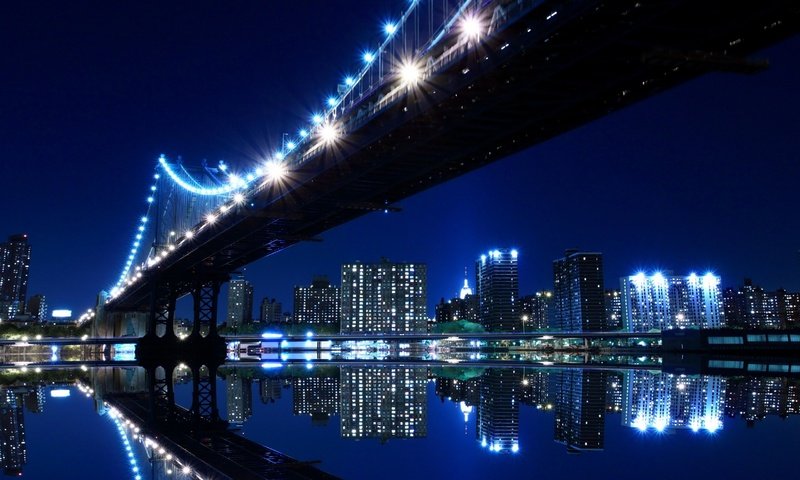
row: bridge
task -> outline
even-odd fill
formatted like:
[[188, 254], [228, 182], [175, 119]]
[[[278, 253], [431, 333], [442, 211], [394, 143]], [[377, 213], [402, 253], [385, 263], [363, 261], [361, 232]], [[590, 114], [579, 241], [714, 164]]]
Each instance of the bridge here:
[[767, 65], [748, 56], [797, 32], [800, 7], [793, 1], [729, 2], [725, 1], [475, 0], [413, 1], [397, 21], [385, 24], [385, 37], [374, 49], [364, 52], [359, 74], [345, 79], [326, 106], [256, 169], [237, 171], [225, 164], [192, 169], [163, 155], [158, 159], [144, 214], [137, 225], [118, 280], [97, 310], [98, 336], [121, 336], [111, 325], [118, 324], [128, 315], [139, 315], [150, 338], [173, 338], [175, 300], [191, 293], [194, 303], [192, 338], [200, 337], [204, 325], [210, 338], [216, 337], [219, 286], [243, 266], [303, 241], [315, 241], [321, 233], [370, 212], [397, 210], [397, 201], [531, 146], [710, 71], [757, 72]]

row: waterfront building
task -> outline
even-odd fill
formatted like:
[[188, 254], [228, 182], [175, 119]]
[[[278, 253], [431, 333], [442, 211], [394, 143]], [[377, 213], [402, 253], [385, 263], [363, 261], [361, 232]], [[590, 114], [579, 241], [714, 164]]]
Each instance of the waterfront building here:
[[331, 285], [327, 277], [315, 277], [310, 287], [294, 286], [294, 323], [306, 325], [333, 325], [338, 326], [341, 313], [341, 294], [339, 288]]
[[259, 380], [259, 397], [262, 404], [268, 404], [273, 403], [281, 398], [282, 381], [280, 379], [267, 377]]
[[260, 305], [260, 318], [262, 323], [268, 324], [283, 323], [285, 319], [282, 310], [282, 304], [273, 298], [264, 297]]
[[480, 393], [480, 398], [477, 410], [477, 439], [482, 447], [496, 453], [516, 453], [520, 450], [519, 439], [519, 397], [521, 392], [523, 377], [522, 369], [513, 369], [502, 368], [488, 370], [481, 376]]
[[602, 450], [604, 446], [605, 407], [606, 373], [601, 371], [594, 371], [575, 369], [559, 370], [554, 373], [555, 393], [554, 440], [566, 446], [568, 451], [575, 452], [590, 450]]
[[365, 438], [377, 438], [383, 441], [393, 438], [421, 438], [427, 436], [427, 367], [405, 368], [357, 367], [340, 367], [341, 402], [340, 409], [341, 414], [340, 431], [342, 438], [360, 439]]
[[7, 242], [0, 244], [0, 321], [6, 321], [12, 319], [18, 314], [25, 314], [26, 300], [31, 254], [31, 249], [26, 234], [11, 235]]
[[623, 326], [622, 299], [621, 292], [618, 290], [605, 290], [605, 305], [606, 329], [611, 331], [616, 330], [621, 330]]
[[480, 322], [487, 331], [494, 331], [513, 332], [522, 330], [522, 322], [517, 310], [519, 293], [518, 280], [518, 251], [514, 249], [495, 249], [481, 256], [476, 263], [477, 290], [479, 305], [479, 316]]
[[625, 329], [630, 332], [646, 332], [652, 330], [663, 330], [692, 327], [697, 328], [717, 328], [725, 326], [722, 303], [722, 295], [719, 288], [720, 278], [709, 272], [701, 277], [693, 273], [687, 276], [664, 275], [661, 271], [650, 275], [641, 273], [621, 279], [624, 323]]
[[601, 331], [606, 329], [605, 318], [604, 283], [603, 279], [602, 254], [595, 252], [582, 252], [575, 250], [567, 250], [564, 257], [553, 261], [554, 287], [553, 291], [554, 299], [554, 321], [552, 326], [558, 330], [579, 332], [586, 331]]
[[22, 476], [22, 467], [27, 463], [27, 449], [25, 435], [25, 425], [22, 399], [10, 388], [0, 388], [0, 466], [6, 476]]
[[519, 301], [519, 314], [525, 331], [541, 330], [547, 328], [552, 322], [554, 300], [552, 291], [541, 291], [534, 294], [521, 297]]
[[550, 372], [536, 369], [525, 369], [521, 384], [520, 403], [535, 407], [542, 410], [551, 410], [553, 401], [550, 386]]
[[46, 297], [42, 294], [35, 294], [29, 299], [26, 312], [36, 321], [41, 322], [46, 322], [48, 317], [49, 309], [46, 301]]
[[416, 263], [395, 263], [384, 259], [380, 263], [366, 264], [358, 262], [342, 265], [341, 308], [341, 333], [423, 333], [427, 331], [427, 265]]
[[798, 325], [800, 318], [800, 294], [787, 292], [784, 288], [773, 292], [767, 291], [753, 283], [751, 279], [745, 279], [743, 285], [737, 288], [727, 288], [723, 293], [724, 314], [727, 325], [745, 328], [785, 328]]
[[742, 418], [751, 427], [768, 416], [775, 416], [784, 419], [791, 415], [800, 415], [800, 383], [791, 379], [777, 377], [773, 378], [765, 377], [732, 377], [727, 380], [724, 411], [726, 416]]
[[231, 280], [228, 285], [227, 324], [228, 328], [235, 328], [252, 323], [253, 295], [253, 287], [250, 282], [240, 277]]
[[294, 415], [310, 415], [313, 425], [326, 425], [330, 416], [338, 414], [340, 402], [340, 378], [338, 374], [334, 377], [296, 377], [292, 379], [292, 402]]

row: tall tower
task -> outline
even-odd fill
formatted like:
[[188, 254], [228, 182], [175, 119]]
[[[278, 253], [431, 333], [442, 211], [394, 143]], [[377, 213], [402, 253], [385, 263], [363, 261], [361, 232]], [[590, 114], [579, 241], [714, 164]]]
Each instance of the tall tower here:
[[477, 283], [477, 291], [479, 299], [480, 322], [489, 331], [520, 331], [523, 327], [517, 311], [518, 291], [518, 251], [514, 249], [495, 249], [480, 257], [476, 263]]
[[9, 320], [19, 313], [25, 313], [25, 302], [27, 293], [31, 251], [31, 247], [28, 243], [26, 234], [17, 234], [9, 237], [8, 241], [0, 245], [0, 321]]
[[253, 295], [253, 288], [251, 283], [240, 277], [230, 281], [228, 293], [227, 316], [227, 324], [228, 328], [235, 328], [245, 324], [252, 323]]
[[554, 326], [560, 330], [577, 332], [586, 331], [601, 331], [605, 329], [605, 310], [604, 287], [602, 263], [602, 254], [595, 252], [580, 252], [576, 250], [567, 250], [564, 257], [553, 261], [554, 283]]

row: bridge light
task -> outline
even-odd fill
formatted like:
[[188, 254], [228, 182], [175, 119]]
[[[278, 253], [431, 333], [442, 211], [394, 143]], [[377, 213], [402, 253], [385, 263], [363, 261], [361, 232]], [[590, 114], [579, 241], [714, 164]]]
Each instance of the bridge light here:
[[208, 224], [212, 224], [217, 220], [217, 216], [211, 213], [207, 214], [209, 215], [206, 215], [205, 219]]
[[318, 125], [323, 122], [323, 117], [319, 114], [314, 114], [312, 117], [312, 123], [316, 125]]
[[154, 185], [150, 187], [151, 191], [155, 191], [156, 190], [156, 186]]
[[141, 217], [141, 221], [142, 223], [146, 223], [148, 220], [146, 216], [142, 216], [144, 217]]
[[293, 150], [296, 146], [295, 142], [291, 141], [288, 141], [286, 144], [286, 148], [289, 150]]
[[375, 55], [371, 52], [368, 51], [363, 53], [362, 58], [365, 63], [370, 63], [374, 61], [375, 57]]
[[320, 137], [324, 143], [328, 144], [333, 142], [339, 137], [339, 133], [335, 125], [331, 123], [326, 123], [319, 129]]
[[401, 80], [405, 84], [409, 86], [415, 85], [419, 81], [421, 73], [419, 67], [409, 62], [402, 65], [399, 72]]
[[397, 32], [397, 28], [398, 28], [396, 24], [392, 22], [386, 22], [383, 27], [384, 31], [387, 35], [392, 35]]
[[327, 98], [326, 102], [328, 106], [332, 107], [336, 106], [337, 100], [335, 97], [332, 96]]
[[479, 18], [473, 15], [468, 15], [463, 18], [460, 23], [460, 29], [462, 37], [467, 40], [474, 40], [479, 38], [482, 36], [484, 28], [483, 24]]
[[308, 135], [308, 131], [305, 129], [301, 129], [299, 132], [300, 137], [302, 138], [306, 138]]
[[344, 78], [345, 85], [350, 86], [354, 85], [355, 82], [353, 78], [354, 77], [348, 76]]
[[154, 200], [155, 199], [151, 196], [147, 198], [147, 202], [150, 203], [152, 203]]
[[286, 166], [282, 162], [275, 160], [268, 162], [265, 165], [266, 176], [271, 179], [276, 180], [280, 180], [286, 175], [287, 171]]
[[191, 468], [188, 466], [184, 466], [182, 469], [182, 473], [185, 475], [187, 475], [191, 473]]
[[233, 201], [237, 204], [241, 204], [244, 200], [245, 199], [244, 195], [240, 193], [236, 193], [233, 197]]
[[191, 230], [189, 230], [185, 232], [184, 236], [186, 239], [190, 239], [194, 236], [194, 232]]

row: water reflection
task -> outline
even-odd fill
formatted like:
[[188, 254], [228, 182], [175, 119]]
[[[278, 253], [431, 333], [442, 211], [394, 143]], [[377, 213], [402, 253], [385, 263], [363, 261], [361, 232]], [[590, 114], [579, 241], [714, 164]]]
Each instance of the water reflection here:
[[[33, 372], [6, 369], [0, 393], [0, 459], [5, 475], [20, 475], [29, 460], [25, 426], [26, 415], [46, 413], [46, 399], [69, 396], [76, 389], [94, 400], [94, 411], [114, 423], [131, 478], [207, 478], [212, 471], [214, 478], [328, 478], [329, 450], [347, 450], [332, 443], [330, 432], [344, 445], [360, 441], [391, 451], [417, 444], [426, 449], [437, 448], [454, 436], [467, 436], [483, 457], [514, 457], [520, 466], [549, 439], [567, 453], [583, 453], [593, 458], [607, 448], [608, 431], [627, 430], [639, 437], [656, 437], [680, 431], [710, 439], [723, 435], [733, 422], [751, 427], [771, 416], [785, 418], [800, 413], [800, 377], [693, 375], [617, 366], [612, 369], [595, 365], [566, 368], [520, 366], [464, 366], [375, 363], [308, 365], [304, 362], [279, 368], [230, 364], [218, 366], [176, 365], [172, 368], [104, 367]], [[267, 436], [249, 433], [279, 429], [278, 416], [290, 413], [302, 423], [299, 430], [275, 430], [285, 436], [302, 437], [309, 447], [301, 452], [276, 450]], [[448, 432], [449, 438], [429, 434], [455, 422], [462, 426]], [[324, 458], [317, 466], [296, 457]], [[687, 436], [671, 436], [670, 442], [687, 442]], [[31, 458], [31, 462], [45, 462], [48, 458]], [[537, 445], [525, 445], [535, 436]]]

